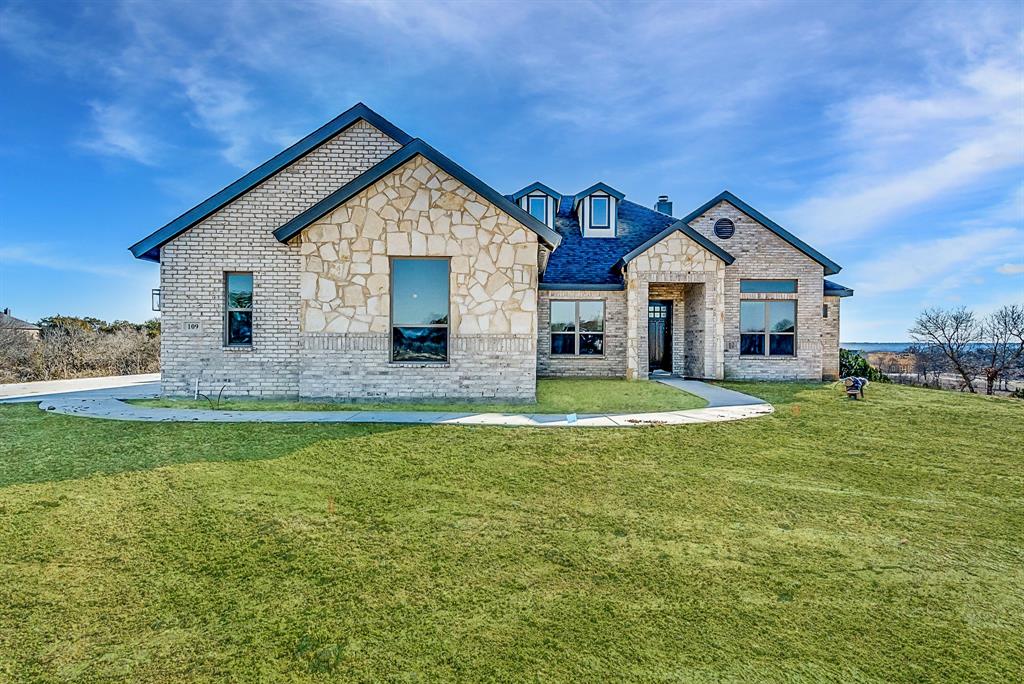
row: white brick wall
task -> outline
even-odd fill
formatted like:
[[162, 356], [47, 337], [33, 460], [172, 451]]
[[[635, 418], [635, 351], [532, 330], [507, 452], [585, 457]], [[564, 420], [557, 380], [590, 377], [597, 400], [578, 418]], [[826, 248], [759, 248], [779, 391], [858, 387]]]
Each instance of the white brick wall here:
[[[823, 267], [728, 202], [721, 202], [704, 214], [690, 222], [691, 226], [720, 246], [735, 258], [734, 263], [725, 268], [724, 325], [724, 365], [726, 378], [821, 380], [823, 367], [822, 340]], [[785, 299], [792, 298], [797, 300], [797, 348], [795, 357], [752, 357], [739, 355], [739, 311], [741, 299]], [[797, 295], [761, 295], [739, 294], [740, 279], [798, 279]], [[714, 235], [713, 224], [720, 218], [730, 218], [736, 226], [733, 237], [723, 240]]]
[[[627, 329], [626, 296], [624, 291], [541, 290], [539, 294], [537, 374], [544, 377], [626, 377], [626, 345]], [[601, 300], [605, 302], [605, 329], [604, 338], [605, 352], [603, 356], [582, 356], [550, 355], [550, 303], [554, 300]]]

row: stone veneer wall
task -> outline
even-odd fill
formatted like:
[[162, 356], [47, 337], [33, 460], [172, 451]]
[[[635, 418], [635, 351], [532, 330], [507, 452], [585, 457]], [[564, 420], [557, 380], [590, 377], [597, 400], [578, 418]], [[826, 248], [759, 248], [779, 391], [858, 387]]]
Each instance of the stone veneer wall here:
[[[539, 290], [537, 374], [543, 377], [624, 377], [626, 373], [626, 347], [627, 329], [626, 296], [624, 291]], [[582, 356], [550, 355], [550, 303], [554, 300], [604, 300], [605, 306], [604, 356]]]
[[[467, 399], [500, 398], [526, 401], [535, 399], [537, 320], [538, 242], [537, 235], [427, 160], [417, 156], [301, 233], [301, 310], [302, 314], [300, 396], [309, 397], [416, 399], [453, 397]], [[390, 363], [390, 257], [450, 257], [449, 363]]]
[[828, 317], [822, 320], [822, 378], [826, 380], [834, 380], [839, 378], [840, 318], [840, 297], [826, 296], [823, 303], [828, 309]]
[[[794, 379], [821, 380], [823, 368], [822, 339], [823, 267], [732, 205], [722, 201], [688, 224], [719, 245], [735, 258], [735, 262], [725, 269], [725, 301], [724, 361], [726, 377], [761, 379]], [[797, 299], [797, 348], [795, 357], [740, 357], [739, 352], [739, 308], [741, 299]], [[794, 295], [775, 295], [739, 294], [740, 279], [798, 279], [798, 292]], [[723, 240], [714, 235], [713, 224], [720, 218], [730, 218], [735, 225], [734, 237]]]
[[696, 377], [721, 378], [723, 371], [722, 359], [723, 299], [725, 266], [722, 261], [678, 231], [658, 242], [628, 264], [626, 272], [628, 330], [627, 345], [627, 377], [634, 379], [645, 379], [649, 373], [647, 305], [650, 298], [651, 283], [659, 286], [675, 283], [703, 285], [703, 296], [699, 297], [697, 288], [685, 291], [684, 298], [693, 302], [689, 317], [684, 317], [686, 325], [702, 331], [703, 356], [698, 360], [691, 360], [692, 369], [688, 374]]
[[[199, 378], [201, 393], [218, 392], [222, 386], [229, 395], [295, 396], [299, 390], [299, 279], [300, 261], [298, 245], [283, 245], [272, 236], [273, 230], [399, 148], [398, 142], [361, 120], [168, 243], [161, 250], [161, 354], [162, 392], [172, 395], [190, 394]], [[228, 348], [224, 346], [224, 274], [230, 270], [254, 273], [254, 339], [251, 348]]]

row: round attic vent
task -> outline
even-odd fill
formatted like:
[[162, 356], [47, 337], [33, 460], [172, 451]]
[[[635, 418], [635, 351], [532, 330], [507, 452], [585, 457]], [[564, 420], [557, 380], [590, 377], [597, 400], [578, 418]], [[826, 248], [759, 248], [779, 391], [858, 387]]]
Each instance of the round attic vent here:
[[735, 231], [734, 223], [729, 219], [723, 218], [716, 221], [714, 225], [714, 231], [717, 237], [721, 239], [728, 239], [732, 237]]

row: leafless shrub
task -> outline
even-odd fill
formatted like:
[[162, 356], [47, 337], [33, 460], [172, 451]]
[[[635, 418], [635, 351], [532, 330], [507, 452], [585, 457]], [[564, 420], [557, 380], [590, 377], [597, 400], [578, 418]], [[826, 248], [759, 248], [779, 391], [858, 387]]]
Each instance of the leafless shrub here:
[[11, 382], [154, 372], [159, 369], [159, 325], [155, 321], [139, 325], [120, 321], [110, 324], [96, 319], [56, 316], [40, 321], [41, 332], [38, 339], [7, 328], [0, 328], [0, 382]]
[[955, 371], [962, 379], [962, 388], [975, 394], [974, 381], [980, 370], [973, 364], [971, 355], [972, 347], [978, 340], [980, 329], [973, 313], [965, 307], [948, 310], [939, 308], [928, 308], [920, 314], [909, 332], [915, 341], [934, 347], [947, 359]]

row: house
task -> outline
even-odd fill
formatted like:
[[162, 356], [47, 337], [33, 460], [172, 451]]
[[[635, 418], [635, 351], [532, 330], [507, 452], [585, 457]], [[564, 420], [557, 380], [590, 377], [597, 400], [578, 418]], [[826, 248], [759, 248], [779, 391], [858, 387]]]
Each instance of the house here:
[[701, 378], [823, 379], [838, 375], [839, 301], [853, 292], [826, 279], [841, 267], [726, 190], [678, 219], [664, 195], [649, 209], [603, 181], [566, 196], [539, 181], [508, 195], [501, 194], [425, 142], [411, 136], [360, 103], [131, 247], [135, 257], [159, 262], [162, 321], [162, 388], [169, 395], [189, 394], [197, 386], [236, 395], [408, 399], [432, 397], [534, 399], [536, 376], [605, 376], [641, 379], [656, 371]]
[[41, 328], [33, 324], [12, 316], [9, 308], [4, 308], [0, 313], [0, 331], [10, 331], [28, 340], [39, 340], [41, 337]]

